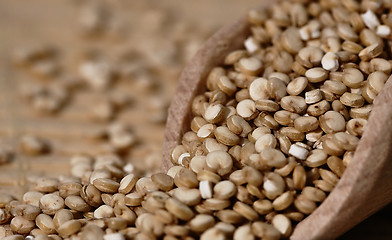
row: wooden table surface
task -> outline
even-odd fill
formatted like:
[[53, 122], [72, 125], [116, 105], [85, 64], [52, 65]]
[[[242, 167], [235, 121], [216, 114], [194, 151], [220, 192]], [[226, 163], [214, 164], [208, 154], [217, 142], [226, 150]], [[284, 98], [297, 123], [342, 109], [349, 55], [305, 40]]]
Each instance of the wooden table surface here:
[[[128, 94], [132, 97], [134, 104], [120, 113], [116, 120], [128, 124], [139, 139], [139, 143], [132, 150], [125, 160], [133, 163], [141, 172], [147, 168], [158, 172], [164, 124], [148, 122], [151, 112], [148, 103], [149, 99], [156, 96], [169, 102], [176, 85], [176, 80], [181, 69], [200, 44], [220, 26], [232, 22], [252, 6], [257, 6], [259, 1], [254, 0], [238, 1], [234, 0], [196, 1], [165, 0], [131, 1], [102, 1], [111, 12], [114, 18], [122, 24], [124, 31], [121, 35], [106, 36], [96, 39], [87, 39], [80, 34], [78, 20], [80, 9], [89, 1], [65, 0], [61, 1], [41, 0], [1, 0], [0, 5], [0, 145], [15, 146], [18, 138], [26, 134], [35, 135], [50, 140], [52, 150], [49, 155], [34, 157], [19, 155], [15, 161], [0, 166], [0, 192], [11, 191], [18, 197], [26, 189], [25, 184], [31, 176], [56, 176], [69, 173], [68, 161], [72, 155], [83, 152], [94, 154], [101, 151], [100, 143], [88, 137], [96, 131], [105, 127], [107, 123], [92, 121], [87, 113], [95, 101], [103, 98], [105, 93], [85, 90], [72, 95], [72, 101], [57, 116], [45, 116], [38, 114], [25, 102], [21, 99], [19, 89], [25, 84], [41, 82], [25, 72], [14, 67], [10, 60], [13, 51], [21, 47], [32, 46], [43, 43], [52, 45], [60, 51], [62, 69], [69, 74], [77, 75], [77, 65], [86, 50], [98, 50], [110, 59], [115, 59], [126, 51], [136, 51], [141, 54], [142, 62], [153, 62], [148, 67], [154, 70], [149, 76], [158, 83], [159, 89], [152, 92], [148, 90], [140, 90], [134, 82], [124, 81], [117, 83], [110, 91], [115, 94], [121, 92]], [[392, 204], [365, 221], [339, 239], [392, 239]], [[181, 57], [171, 57], [181, 51]]]
[[[170, 62], [165, 62], [165, 55], [174, 54], [169, 51], [179, 51], [182, 46], [177, 46], [178, 38], [184, 38], [191, 47], [189, 51], [195, 52], [197, 48], [215, 29], [235, 18], [258, 1], [246, 0], [247, 5], [240, 5], [234, 1], [218, 1], [211, 3], [203, 0], [204, 4], [184, 4], [180, 1], [169, 0], [162, 3], [158, 1], [102, 1], [105, 7], [110, 11], [114, 19], [124, 26], [124, 33], [92, 39], [83, 37], [79, 30], [80, 9], [87, 5], [88, 1], [78, 1], [24, 0], [20, 1], [4, 0], [0, 2], [0, 96], [0, 136], [2, 142], [8, 143], [25, 134], [30, 134], [49, 139], [53, 147], [52, 154], [39, 157], [22, 157], [26, 160], [22, 166], [16, 161], [0, 167], [0, 182], [1, 186], [14, 185], [18, 168], [29, 169], [25, 174], [31, 175], [38, 174], [55, 175], [67, 173], [69, 169], [68, 162], [69, 157], [80, 152], [94, 153], [98, 151], [97, 143], [86, 138], [95, 131], [103, 128], [107, 123], [92, 121], [87, 113], [95, 101], [103, 98], [103, 93], [94, 91], [81, 91], [74, 95], [71, 103], [55, 116], [43, 116], [31, 109], [29, 105], [22, 101], [19, 90], [24, 84], [40, 83], [40, 81], [13, 66], [10, 60], [12, 53], [19, 48], [48, 44], [60, 51], [60, 61], [65, 73], [78, 76], [77, 64], [81, 57], [91, 50], [98, 51], [112, 61], [127, 52], [137, 51], [144, 55], [139, 59], [135, 60], [136, 64], [150, 61], [155, 74], [146, 75], [159, 83], [159, 89], [154, 92], [140, 90], [132, 81], [121, 81], [108, 92], [111, 93], [126, 92], [134, 101], [132, 106], [122, 111], [116, 120], [129, 125], [141, 143], [134, 148], [128, 160], [141, 168], [145, 168], [141, 159], [154, 153], [160, 157], [163, 136], [164, 124], [153, 124], [149, 122], [150, 110], [147, 105], [150, 98], [156, 96], [169, 102], [176, 85], [179, 72], [187, 60], [183, 57], [178, 57]], [[169, 22], [179, 28], [185, 28], [182, 32], [189, 35], [179, 36], [172, 27], [154, 29], [166, 25], [157, 21]], [[226, 11], [217, 11], [222, 4], [229, 6]]]

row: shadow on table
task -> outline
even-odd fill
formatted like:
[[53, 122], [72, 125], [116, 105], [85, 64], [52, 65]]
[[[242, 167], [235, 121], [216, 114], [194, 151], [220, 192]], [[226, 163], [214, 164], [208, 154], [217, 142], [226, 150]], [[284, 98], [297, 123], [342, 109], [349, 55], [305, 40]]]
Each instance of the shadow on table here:
[[378, 212], [373, 215], [355, 227], [338, 239], [339, 240], [392, 240], [392, 203], [391, 203]]

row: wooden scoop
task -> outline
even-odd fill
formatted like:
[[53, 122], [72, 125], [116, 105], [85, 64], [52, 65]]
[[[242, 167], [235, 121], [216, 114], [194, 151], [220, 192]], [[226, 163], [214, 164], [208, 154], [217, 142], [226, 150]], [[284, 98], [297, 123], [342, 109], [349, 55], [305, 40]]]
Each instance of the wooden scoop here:
[[[366, 130], [361, 139], [353, 158], [339, 182], [323, 203], [309, 216], [297, 225], [290, 239], [334, 239], [348, 230], [387, 204], [392, 201], [392, 81], [390, 76], [384, 88], [374, 102], [373, 110], [368, 121]], [[194, 97], [205, 90], [206, 76], [212, 68], [221, 64], [227, 54], [233, 50], [242, 48], [244, 40], [249, 34], [249, 26], [245, 17], [232, 24], [220, 30], [208, 40], [182, 72], [177, 89], [169, 110], [163, 148], [163, 167], [165, 171], [171, 167], [170, 153], [174, 146], [180, 143], [182, 135], [190, 129], [191, 111], [191, 102]]]

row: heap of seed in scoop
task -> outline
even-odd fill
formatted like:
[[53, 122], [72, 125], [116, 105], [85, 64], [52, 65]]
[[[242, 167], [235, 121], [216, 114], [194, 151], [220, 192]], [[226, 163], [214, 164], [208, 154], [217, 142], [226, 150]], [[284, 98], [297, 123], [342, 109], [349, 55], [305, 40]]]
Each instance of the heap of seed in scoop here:
[[[254, 10], [249, 12], [248, 19], [251, 25], [251, 34], [244, 42], [245, 49], [233, 51], [225, 59], [223, 65], [212, 69], [206, 81], [206, 91], [193, 100], [192, 109], [193, 117], [190, 127], [191, 131], [184, 134], [181, 145], [174, 148], [171, 155], [173, 164], [185, 167], [193, 171], [200, 181], [199, 188], [203, 199], [202, 206], [210, 202], [220, 202], [220, 208], [208, 209], [217, 221], [232, 224], [240, 231], [239, 225], [260, 238], [264, 231], [257, 231], [257, 224], [266, 224], [283, 237], [288, 237], [292, 231], [292, 226], [314, 211], [336, 185], [350, 161], [367, 123], [374, 99], [383, 87], [391, 72], [390, 50], [391, 26], [390, 1], [349, 1], [286, 1], [267, 10]], [[247, 221], [229, 222], [219, 218], [221, 211], [233, 211]], [[231, 195], [225, 198], [221, 196], [221, 190], [230, 191]], [[217, 178], [202, 178], [209, 173]], [[225, 234], [217, 226], [213, 230]], [[202, 212], [195, 206], [195, 212]]]
[[181, 144], [172, 150], [172, 161], [175, 165], [166, 174], [160, 173], [138, 179], [121, 159], [114, 155], [93, 157], [81, 155], [71, 159], [73, 177], [56, 179], [48, 178], [37, 179], [33, 191], [27, 192], [19, 202], [6, 194], [0, 197], [0, 233], [8, 239], [23, 239], [27, 235], [32, 239], [103, 239], [107, 240], [138, 239], [257, 239], [271, 239], [288, 238], [295, 224], [314, 211], [338, 182], [350, 160], [364, 131], [374, 98], [381, 90], [391, 71], [389, 37], [392, 16], [389, 12], [391, 1], [356, 1], [350, 0], [312, 2], [314, 1], [286, 1], [269, 9], [249, 11], [252, 34], [244, 41], [244, 49], [232, 52], [226, 58], [223, 65], [212, 70], [207, 79], [207, 91], [193, 100], [192, 111], [194, 115], [189, 132], [185, 133]]

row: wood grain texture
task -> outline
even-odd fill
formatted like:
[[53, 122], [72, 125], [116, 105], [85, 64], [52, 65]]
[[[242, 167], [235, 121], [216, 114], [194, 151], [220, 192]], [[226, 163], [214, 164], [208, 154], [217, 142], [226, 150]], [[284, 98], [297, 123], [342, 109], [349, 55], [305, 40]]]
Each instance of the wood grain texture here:
[[183, 134], [190, 129], [191, 113], [191, 104], [194, 97], [205, 90], [205, 81], [208, 74], [212, 68], [221, 64], [227, 54], [231, 51], [241, 47], [245, 38], [249, 33], [249, 27], [245, 18], [241, 18], [233, 24], [225, 27], [220, 30], [209, 39], [202, 47], [191, 61], [185, 68], [182, 73], [174, 96], [168, 111], [168, 116], [164, 138], [163, 151], [163, 160], [162, 167], [165, 172], [172, 166], [170, 159], [170, 152], [180, 141]]

